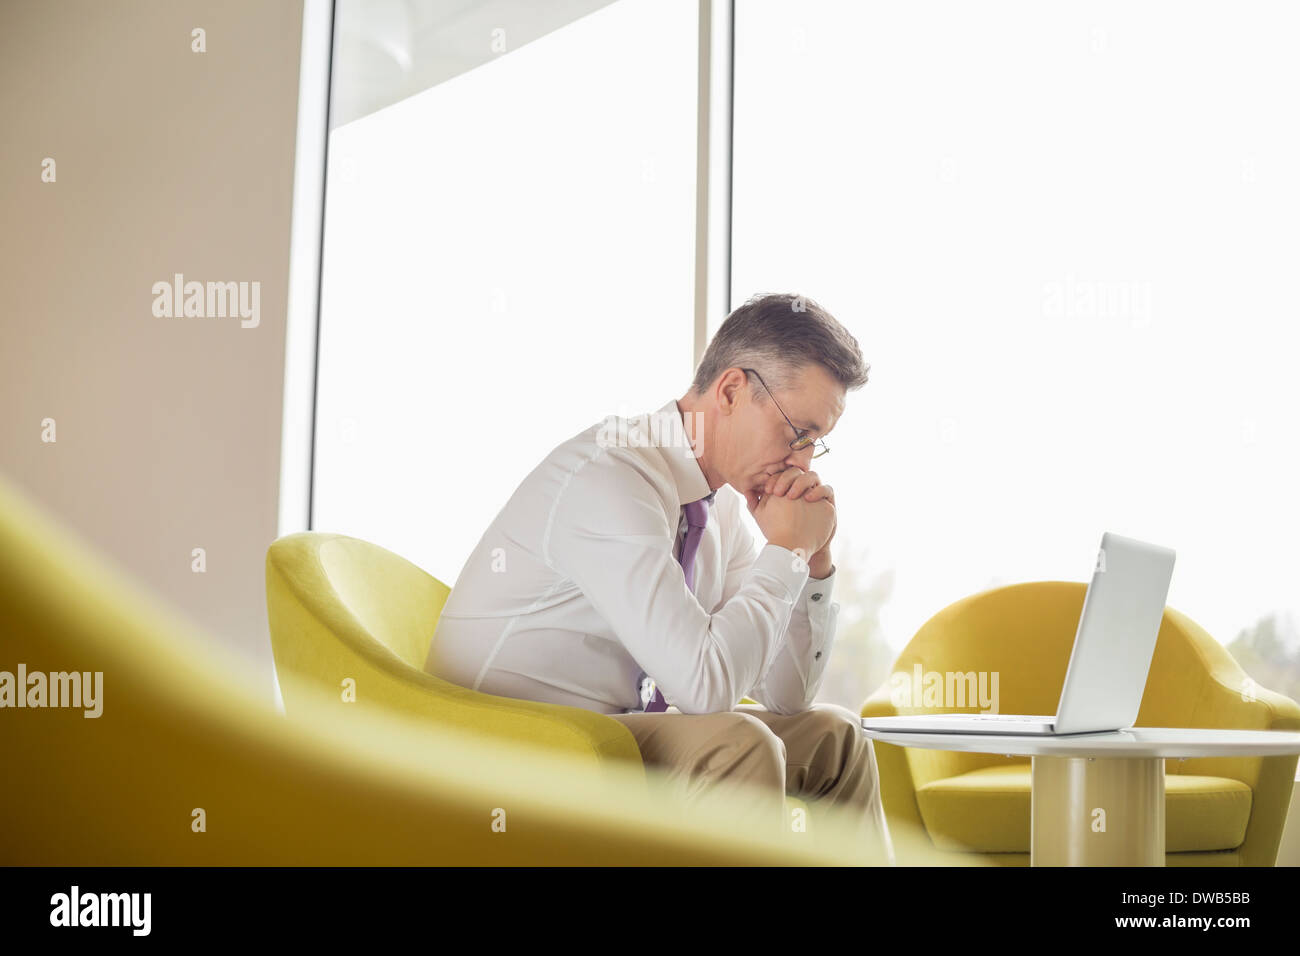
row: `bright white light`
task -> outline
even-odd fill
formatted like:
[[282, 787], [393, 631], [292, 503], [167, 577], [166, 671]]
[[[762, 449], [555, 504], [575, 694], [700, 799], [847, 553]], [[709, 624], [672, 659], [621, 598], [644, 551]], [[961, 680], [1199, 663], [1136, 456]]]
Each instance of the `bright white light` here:
[[1104, 530], [1165, 544], [1179, 552], [1168, 602], [1226, 643], [1266, 614], [1295, 612], [1300, 571], [1300, 380], [1294, 372], [1299, 302], [1293, 268], [1300, 259], [1300, 127], [1293, 121], [1300, 71], [1294, 48], [1300, 12], [1293, 4], [914, 2], [904, 4], [748, 1], [737, 9], [733, 301], [760, 291], [798, 291], [820, 301], [853, 331], [872, 366], [870, 384], [853, 394], [819, 470], [837, 490], [841, 534], [868, 553], [869, 570], [896, 569], [895, 591], [882, 617], [889, 643], [898, 651], [930, 615], [962, 596], [999, 584], [1038, 579], [1087, 580]]
[[437, 86], [331, 132], [323, 284], [314, 527], [369, 539], [411, 560], [450, 585], [487, 525], [523, 478], [555, 445], [611, 414], [651, 411], [685, 392], [692, 374], [697, 7], [691, 0], [623, 0]]

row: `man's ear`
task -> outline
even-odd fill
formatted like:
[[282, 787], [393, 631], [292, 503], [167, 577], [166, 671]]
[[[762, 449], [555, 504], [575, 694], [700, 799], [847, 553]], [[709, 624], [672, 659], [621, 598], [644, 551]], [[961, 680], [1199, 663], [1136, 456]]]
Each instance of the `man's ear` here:
[[730, 415], [735, 409], [738, 402], [738, 391], [749, 383], [747, 377], [742, 371], [735, 376], [724, 376], [718, 384], [718, 407], [723, 415]]

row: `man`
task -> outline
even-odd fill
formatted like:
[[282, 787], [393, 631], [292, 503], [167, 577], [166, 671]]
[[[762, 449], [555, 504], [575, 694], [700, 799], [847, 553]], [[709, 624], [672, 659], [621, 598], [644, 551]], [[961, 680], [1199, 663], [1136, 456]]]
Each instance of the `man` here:
[[[589, 708], [621, 721], [633, 733], [646, 764], [658, 768], [688, 799], [720, 781], [745, 786], [763, 820], [784, 826], [786, 792], [840, 808], [891, 862], [892, 849], [881, 805], [874, 751], [855, 714], [839, 705], [815, 703], [832, 647], [838, 605], [831, 602], [835, 571], [829, 547], [836, 527], [834, 492], [809, 466], [844, 411], [845, 393], [866, 383], [868, 368], [852, 335], [819, 305], [803, 297], [776, 294], [754, 297], [732, 313], [717, 331], [687, 392], [648, 416], [606, 419], [560, 444], [526, 477], [483, 535], [452, 590], [432, 640], [426, 670], [459, 685], [492, 694]], [[740, 519], [741, 497], [767, 541], [761, 550]]]

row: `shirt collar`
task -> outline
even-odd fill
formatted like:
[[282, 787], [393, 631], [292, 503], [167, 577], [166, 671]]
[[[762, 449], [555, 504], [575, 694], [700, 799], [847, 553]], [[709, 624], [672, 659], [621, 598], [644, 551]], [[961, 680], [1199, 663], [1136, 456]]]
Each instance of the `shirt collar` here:
[[651, 433], [658, 436], [658, 442], [675, 482], [681, 504], [685, 505], [703, 499], [713, 502], [716, 491], [711, 489], [686, 432], [681, 412], [674, 398], [652, 414], [657, 420], [657, 431]]

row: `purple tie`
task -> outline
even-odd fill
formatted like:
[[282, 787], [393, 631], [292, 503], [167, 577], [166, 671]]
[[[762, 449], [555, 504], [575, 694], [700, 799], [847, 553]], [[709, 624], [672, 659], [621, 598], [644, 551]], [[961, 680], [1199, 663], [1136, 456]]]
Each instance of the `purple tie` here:
[[[688, 589], [694, 591], [695, 556], [707, 522], [710, 504], [716, 491], [705, 498], [684, 505], [687, 527], [679, 557]], [[668, 708], [664, 697], [656, 685], [651, 701], [645, 708], [646, 712], [663, 712]]]

